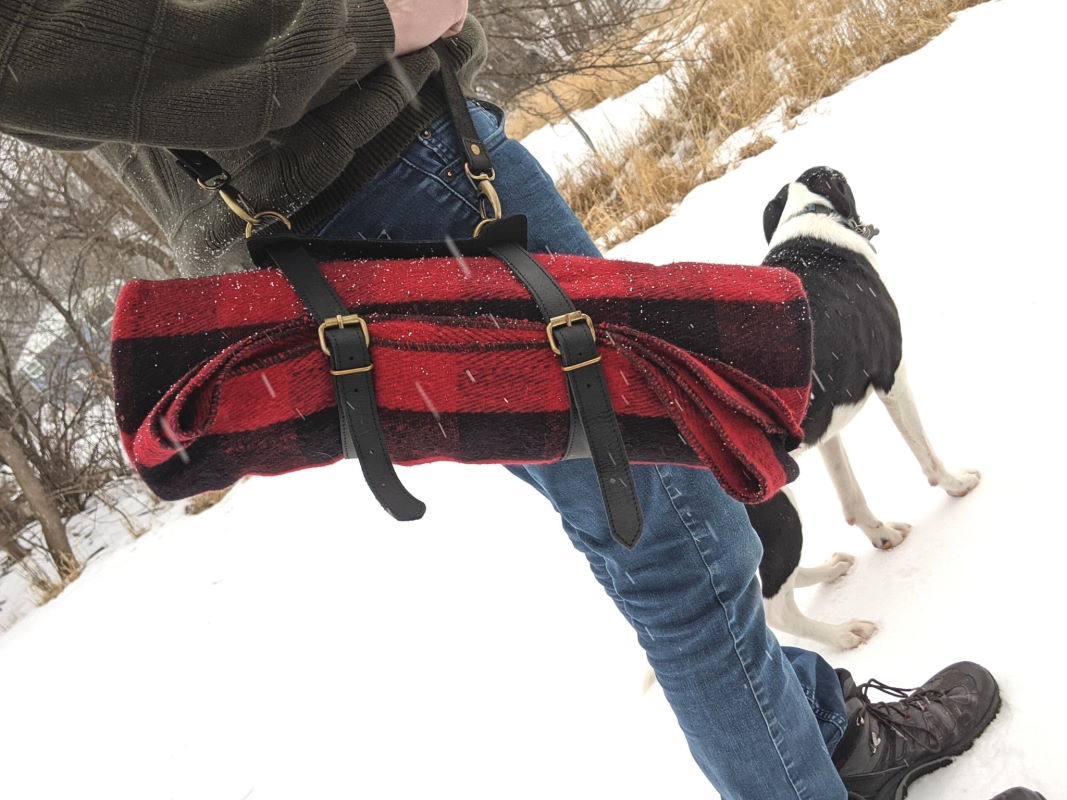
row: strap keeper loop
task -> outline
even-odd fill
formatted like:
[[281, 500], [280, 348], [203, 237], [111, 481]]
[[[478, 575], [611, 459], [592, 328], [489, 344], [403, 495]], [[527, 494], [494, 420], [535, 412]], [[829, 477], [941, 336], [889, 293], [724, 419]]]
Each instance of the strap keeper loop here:
[[571, 372], [600, 362], [602, 357], [598, 355], [594, 358], [571, 366], [566, 366], [562, 368], [562, 372]]
[[370, 372], [375, 365], [371, 364], [364, 367], [360, 367], [343, 370], [330, 370], [330, 374], [333, 376], [340, 376], [363, 373]]

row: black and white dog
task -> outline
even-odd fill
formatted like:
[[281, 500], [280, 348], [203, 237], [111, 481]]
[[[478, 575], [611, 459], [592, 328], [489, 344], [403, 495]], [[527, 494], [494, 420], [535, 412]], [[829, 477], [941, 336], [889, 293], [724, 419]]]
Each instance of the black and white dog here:
[[[817, 446], [829, 471], [849, 524], [858, 525], [877, 548], [889, 549], [903, 542], [911, 526], [900, 523], [883, 523], [871, 512], [851, 470], [839, 433], [873, 392], [880, 398], [929, 481], [953, 496], [964, 496], [980, 482], [977, 470], [948, 471], [933, 451], [922, 427], [904, 372], [900, 324], [896, 308], [877, 271], [877, 258], [869, 239], [878, 231], [861, 223], [851, 189], [842, 173], [826, 167], [815, 167], [781, 189], [764, 210], [764, 230], [770, 249], [763, 264], [790, 269], [802, 279], [810, 301], [814, 332], [813, 393], [804, 425], [804, 440], [798, 452]], [[824, 565], [810, 570], [799, 566], [802, 543], [801, 521], [791, 497], [785, 490], [763, 504], [747, 507], [750, 519], [765, 548], [760, 573], [769, 624], [781, 630], [846, 649], [867, 641], [877, 631], [874, 623], [855, 619], [839, 624], [821, 623], [800, 613], [792, 590], [837, 578], [847, 572], [855, 559], [847, 554], [836, 554]]]

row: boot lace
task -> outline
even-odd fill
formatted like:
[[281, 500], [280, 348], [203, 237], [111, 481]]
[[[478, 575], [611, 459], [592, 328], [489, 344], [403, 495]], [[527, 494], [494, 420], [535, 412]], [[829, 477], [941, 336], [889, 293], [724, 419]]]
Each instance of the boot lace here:
[[[944, 696], [942, 691], [934, 689], [908, 688], [894, 687], [877, 680], [873, 679], [857, 687], [865, 706], [865, 713], [879, 721], [885, 729], [902, 738], [913, 742], [923, 749], [932, 752], [939, 750], [939, 744], [933, 735], [921, 725], [908, 725], [914, 711], [925, 712], [929, 709], [931, 701]], [[871, 700], [869, 693], [872, 689], [900, 699], [895, 701], [885, 702], [876, 702]], [[872, 726], [871, 733], [871, 746], [873, 753], [881, 742]], [[925, 741], [915, 730], [926, 732], [929, 738]]]

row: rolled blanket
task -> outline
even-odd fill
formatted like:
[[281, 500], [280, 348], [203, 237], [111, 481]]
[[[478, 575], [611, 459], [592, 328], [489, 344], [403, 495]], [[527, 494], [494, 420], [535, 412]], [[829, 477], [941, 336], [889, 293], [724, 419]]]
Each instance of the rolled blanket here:
[[[748, 503], [764, 501], [797, 474], [788, 452], [798, 443], [810, 393], [811, 321], [801, 280], [783, 269], [684, 263], [659, 266], [575, 256], [535, 255], [594, 324], [608, 386], [631, 462], [707, 466], [731, 496]], [[228, 486], [245, 474], [272, 475], [335, 461], [342, 457], [333, 383], [312, 319], [280, 271], [266, 269], [195, 279], [131, 282], [119, 294], [113, 328], [113, 362], [119, 430], [129, 459], [153, 491], [167, 500]], [[480, 257], [324, 262], [321, 270], [345, 304], [367, 322], [376, 395], [389, 452], [397, 465], [443, 460], [471, 463], [548, 463], [561, 459], [567, 447], [571, 415], [565, 380], [533, 300], [498, 259]]]

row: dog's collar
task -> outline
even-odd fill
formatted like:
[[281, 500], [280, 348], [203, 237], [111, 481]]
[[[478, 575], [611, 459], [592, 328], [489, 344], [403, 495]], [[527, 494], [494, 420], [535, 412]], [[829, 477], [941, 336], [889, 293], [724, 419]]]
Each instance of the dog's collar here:
[[815, 203], [810, 203], [795, 214], [790, 217], [790, 219], [807, 214], [815, 213], [833, 217], [847, 227], [858, 233], [869, 241], [881, 231], [871, 224], [863, 224], [851, 219], [846, 218], [831, 207]]

